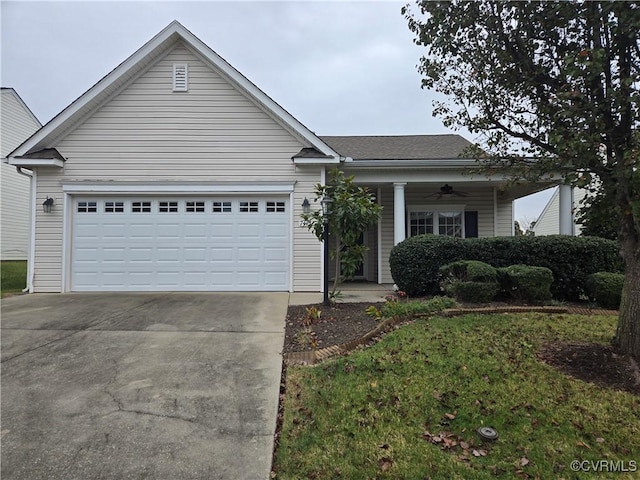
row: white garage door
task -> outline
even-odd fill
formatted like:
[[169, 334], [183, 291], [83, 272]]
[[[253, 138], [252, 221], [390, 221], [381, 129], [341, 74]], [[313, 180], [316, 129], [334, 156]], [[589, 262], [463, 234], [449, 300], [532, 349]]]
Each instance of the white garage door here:
[[281, 291], [289, 289], [289, 202], [287, 197], [245, 197], [171, 198], [128, 197], [124, 198], [75, 197], [74, 202], [71, 277], [71, 290], [77, 291]]

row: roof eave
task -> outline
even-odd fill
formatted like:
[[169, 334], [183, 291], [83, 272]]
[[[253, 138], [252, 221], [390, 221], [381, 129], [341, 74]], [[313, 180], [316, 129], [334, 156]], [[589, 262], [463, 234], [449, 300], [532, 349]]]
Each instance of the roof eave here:
[[478, 165], [474, 159], [399, 159], [391, 160], [387, 159], [373, 160], [359, 160], [355, 159], [349, 163], [349, 168], [383, 169], [404, 167], [413, 168], [419, 167], [438, 168], [461, 168]]

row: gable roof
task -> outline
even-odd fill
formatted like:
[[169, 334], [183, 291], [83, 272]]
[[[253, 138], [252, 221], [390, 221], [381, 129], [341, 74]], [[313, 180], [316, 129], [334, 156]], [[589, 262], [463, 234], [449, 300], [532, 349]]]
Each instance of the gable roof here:
[[339, 157], [335, 151], [205, 44], [177, 21], [174, 21], [99, 81], [10, 154], [14, 158], [53, 147], [62, 138], [157, 60], [181, 40], [195, 52], [217, 72], [256, 103], [285, 128], [323, 154], [332, 157]]
[[458, 134], [442, 134], [440, 135], [410, 135], [388, 136], [323, 136], [319, 137], [343, 156], [350, 157], [356, 160], [432, 160], [455, 159], [460, 158], [466, 148], [473, 144]]

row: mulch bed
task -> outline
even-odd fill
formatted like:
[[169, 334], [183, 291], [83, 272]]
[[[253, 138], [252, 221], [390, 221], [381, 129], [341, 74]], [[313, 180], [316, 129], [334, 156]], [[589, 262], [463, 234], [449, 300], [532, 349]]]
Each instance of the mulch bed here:
[[640, 372], [637, 364], [628, 357], [616, 354], [612, 347], [607, 345], [554, 342], [546, 345], [538, 353], [538, 357], [546, 363], [575, 378], [602, 386], [628, 392], [640, 396]]
[[[340, 344], [360, 338], [377, 327], [379, 322], [365, 314], [365, 309], [372, 303], [338, 303], [332, 306], [325, 306], [321, 304], [297, 306], [290, 306], [287, 314], [285, 337], [284, 352], [309, 351]], [[321, 313], [319, 320], [313, 320], [309, 326], [306, 312], [309, 307], [317, 308]]]

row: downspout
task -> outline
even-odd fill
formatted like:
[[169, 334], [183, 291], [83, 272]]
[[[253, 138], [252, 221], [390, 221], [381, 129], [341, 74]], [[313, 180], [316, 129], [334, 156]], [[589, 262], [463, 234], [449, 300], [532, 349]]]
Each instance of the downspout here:
[[16, 166], [16, 170], [18, 174], [25, 176], [29, 178], [30, 193], [29, 198], [29, 210], [30, 214], [29, 231], [29, 239], [27, 255], [27, 272], [26, 285], [22, 292], [25, 293], [32, 293], [32, 289], [34, 273], [35, 234], [35, 189], [34, 180], [35, 172], [23, 171], [21, 166]]

